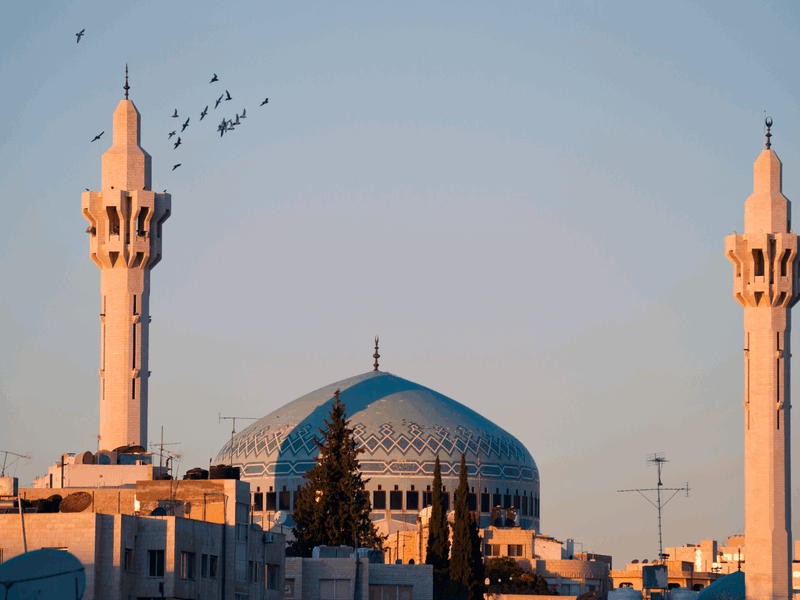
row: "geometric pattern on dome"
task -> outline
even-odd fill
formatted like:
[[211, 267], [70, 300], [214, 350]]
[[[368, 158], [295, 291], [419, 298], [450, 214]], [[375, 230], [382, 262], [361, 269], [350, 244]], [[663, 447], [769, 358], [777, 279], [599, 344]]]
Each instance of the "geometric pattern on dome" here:
[[[343, 403], [348, 395], [356, 403], [363, 400], [363, 410], [357, 407], [350, 423], [357, 446], [365, 450], [359, 457], [362, 472], [371, 475], [433, 475], [433, 459], [439, 454], [442, 462], [442, 475], [457, 477], [461, 452], [467, 455], [469, 476], [477, 475], [478, 465], [468, 459], [481, 459], [480, 475], [489, 479], [504, 479], [529, 482], [539, 482], [538, 469], [525, 448], [501, 429], [466, 407], [421, 386], [382, 372], [358, 376], [320, 389], [280, 409], [236, 435], [233, 440], [233, 462], [243, 467], [243, 476], [249, 478], [263, 476], [302, 476], [316, 463], [312, 458], [318, 454], [316, 442], [320, 435], [316, 422], [323, 415], [327, 417], [328, 404], [336, 387], [341, 387]], [[469, 412], [466, 422], [474, 425], [473, 429], [456, 424], [464, 415], [457, 412], [448, 416], [420, 414], [420, 418], [443, 419], [452, 424], [452, 428], [432, 421], [429, 425], [405, 418], [411, 405], [421, 410], [434, 405], [452, 410]], [[217, 462], [231, 460], [231, 440], [218, 453]], [[396, 400], [379, 404], [388, 397], [405, 399], [413, 404], [398, 405]], [[312, 398], [293, 414], [287, 410], [307, 398]], [[389, 419], [362, 422], [377, 414], [385, 414]], [[309, 413], [325, 409], [314, 418]], [[487, 432], [481, 424], [492, 428], [494, 432]], [[423, 391], [434, 398], [419, 396]], [[418, 394], [411, 398], [405, 394]]]

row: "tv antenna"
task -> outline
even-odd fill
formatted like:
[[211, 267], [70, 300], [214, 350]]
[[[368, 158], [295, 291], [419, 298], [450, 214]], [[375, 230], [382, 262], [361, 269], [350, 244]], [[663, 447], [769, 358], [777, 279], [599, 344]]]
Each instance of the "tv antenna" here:
[[231, 468], [233, 465], [233, 442], [234, 436], [236, 432], [235, 427], [235, 419], [246, 420], [258, 420], [258, 418], [244, 417], [230, 416], [222, 417], [220, 412], [219, 415], [219, 423], [221, 423], [223, 419], [231, 419], [232, 421], [231, 443], [230, 446], [230, 462]]
[[[4, 454], [4, 458], [2, 468], [0, 471], [0, 477], [5, 477], [5, 473], [6, 467], [9, 467], [17, 462], [22, 459], [31, 460], [31, 456], [18, 454], [10, 451], [0, 450]], [[8, 459], [9, 455], [16, 457], [9, 464]]]
[[[161, 430], [161, 442], [158, 444], [151, 443], [151, 447], [158, 448], [159, 450], [159, 455], [160, 459], [159, 464], [159, 473], [162, 473], [164, 454], [166, 452], [172, 456], [167, 458], [168, 463], [171, 457], [174, 457], [180, 460], [180, 455], [171, 452], [167, 450], [165, 450], [164, 446], [171, 445], [177, 445], [182, 442], [164, 443], [163, 440], [163, 433], [164, 429], [162, 425]], [[168, 465], [167, 468], [169, 468], [169, 463]]]
[[[665, 560], [666, 556], [663, 552], [662, 531], [662, 510], [667, 503], [680, 491], [685, 491], [688, 498], [690, 489], [688, 482], [681, 488], [669, 488], [663, 487], [661, 475], [664, 462], [669, 462], [665, 457], [665, 453], [655, 453], [647, 455], [646, 460], [649, 466], [655, 465], [657, 467], [658, 479], [657, 488], [639, 489], [617, 490], [619, 492], [638, 492], [651, 504], [657, 509], [658, 513], [659, 549], [659, 557], [661, 561]], [[655, 503], [643, 492], [657, 491]], [[669, 492], [673, 492], [667, 499], [662, 502], [662, 492]]]

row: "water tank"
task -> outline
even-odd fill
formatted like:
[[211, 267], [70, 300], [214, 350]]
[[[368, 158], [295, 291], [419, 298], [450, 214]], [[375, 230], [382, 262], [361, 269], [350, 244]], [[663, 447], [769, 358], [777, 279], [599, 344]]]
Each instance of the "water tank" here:
[[669, 592], [669, 600], [696, 600], [698, 595], [695, 591], [685, 588], [675, 588]]
[[642, 591], [629, 587], [624, 587], [622, 588], [616, 588], [608, 592], [608, 600], [642, 600]]

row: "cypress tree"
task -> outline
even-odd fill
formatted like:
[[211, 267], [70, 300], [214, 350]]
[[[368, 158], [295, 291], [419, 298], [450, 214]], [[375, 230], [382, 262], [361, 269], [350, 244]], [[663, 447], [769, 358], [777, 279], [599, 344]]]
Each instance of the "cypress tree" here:
[[455, 493], [454, 504], [455, 513], [454, 517], [452, 541], [449, 570], [449, 577], [456, 587], [464, 591], [468, 590], [474, 581], [472, 570], [471, 559], [472, 550], [470, 536], [470, 516], [468, 502], [468, 490], [467, 471], [464, 452], [462, 453], [460, 468], [459, 483]]
[[484, 560], [482, 552], [482, 540], [476, 515], [470, 515], [469, 531], [470, 543], [470, 563], [473, 583], [470, 587], [469, 600], [483, 599], [483, 595], [485, 591], [484, 578]]
[[448, 574], [449, 534], [447, 520], [443, 510], [441, 472], [440, 462], [437, 454], [435, 463], [433, 483], [431, 490], [432, 499], [431, 504], [431, 512], [429, 524], [429, 534], [427, 543], [426, 564], [433, 564], [434, 579], [438, 581], [447, 579]]
[[321, 545], [340, 545], [376, 548], [382, 540], [369, 517], [371, 508], [368, 494], [365, 489], [366, 480], [362, 480], [359, 468], [358, 454], [363, 453], [364, 448], [357, 448], [346, 415], [345, 406], [339, 399], [338, 389], [329, 414], [329, 420], [325, 420], [326, 430], [320, 429], [322, 441], [314, 439], [319, 451], [315, 466], [305, 474], [306, 483], [300, 488], [293, 514], [295, 540], [290, 546], [297, 556], [310, 557], [314, 547]]

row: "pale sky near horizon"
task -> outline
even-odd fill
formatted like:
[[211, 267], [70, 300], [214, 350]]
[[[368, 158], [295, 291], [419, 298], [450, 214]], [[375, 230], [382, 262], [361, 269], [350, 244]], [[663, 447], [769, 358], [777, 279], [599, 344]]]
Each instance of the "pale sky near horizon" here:
[[[692, 487], [690, 497], [675, 497], [663, 512], [665, 547], [743, 532], [742, 311], [731, 295], [731, 266], [723, 255], [724, 236], [743, 229], [744, 202], [752, 190], [752, 165], [763, 147], [764, 110], [774, 119], [772, 146], [784, 164], [784, 194], [795, 199], [800, 175], [799, 6], [791, 2], [495, 2], [317, 3], [51, 2], [13, 4], [0, 43], [1, 121], [0, 126], [0, 449], [34, 456], [9, 470], [28, 486], [64, 453], [96, 449], [99, 397], [99, 270], [89, 259], [80, 192], [100, 187], [100, 158], [111, 142], [111, 116], [123, 94], [124, 64], [130, 65], [130, 96], [142, 115], [142, 145], [153, 157], [153, 189], [172, 193], [172, 216], [164, 225], [163, 261], [152, 272], [149, 441], [161, 434], [183, 454], [180, 470], [206, 465], [230, 437], [230, 421], [219, 423], [217, 414], [259, 417], [322, 385], [371, 370], [374, 334], [381, 335], [381, 368], [445, 394], [488, 417], [526, 444], [541, 473], [542, 532], [614, 557], [614, 567], [657, 555], [656, 511], [639, 496], [616, 490], [656, 485], [644, 458], [653, 451], [666, 453], [665, 485]], [[167, 139], [175, 109], [192, 119], [177, 151]], [[220, 139], [215, 125], [246, 107], [244, 124]], [[235, 99], [214, 111], [213, 103], [226, 87]]]

